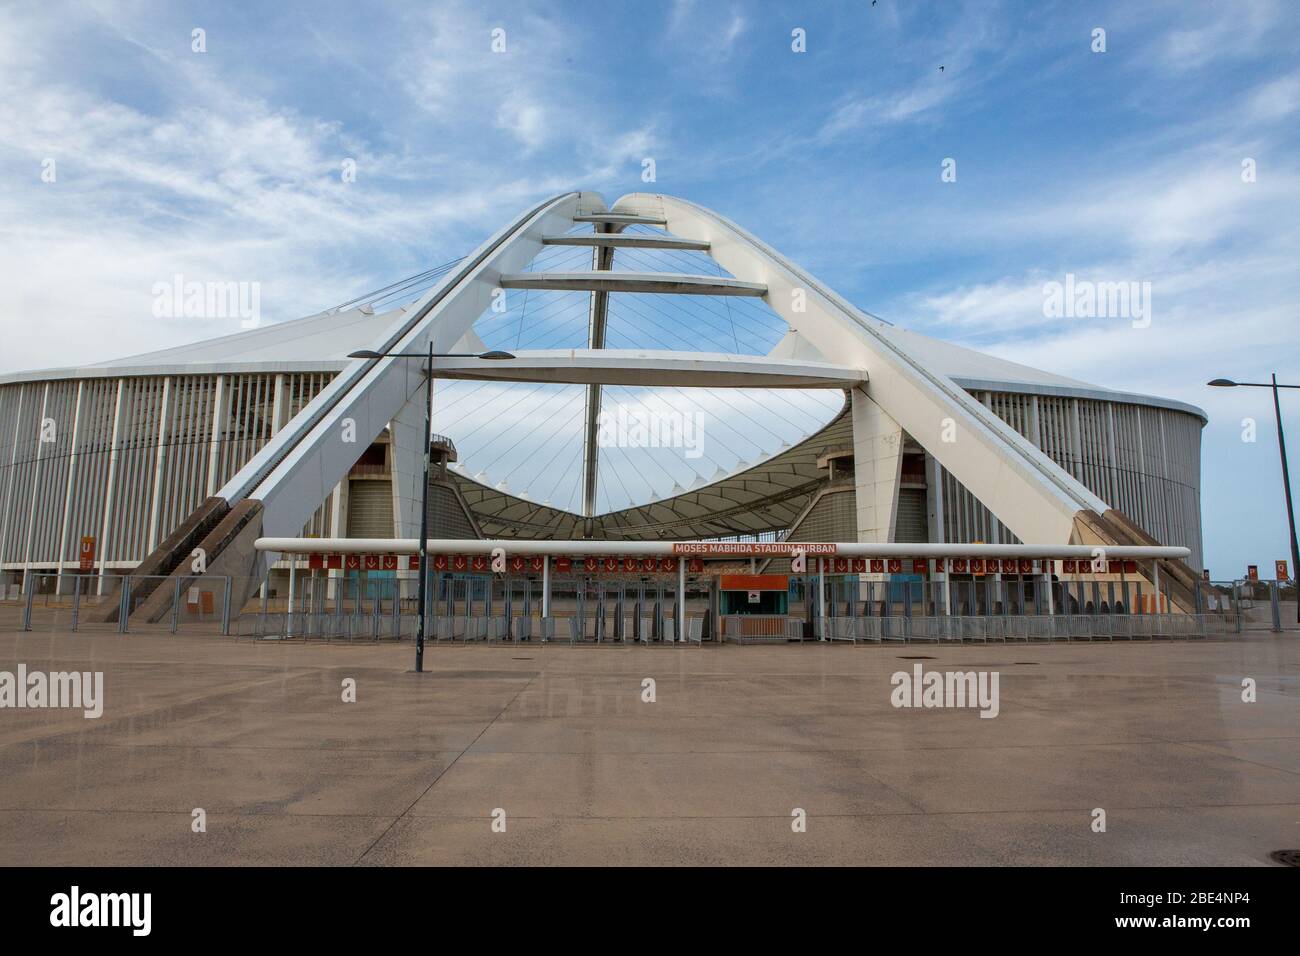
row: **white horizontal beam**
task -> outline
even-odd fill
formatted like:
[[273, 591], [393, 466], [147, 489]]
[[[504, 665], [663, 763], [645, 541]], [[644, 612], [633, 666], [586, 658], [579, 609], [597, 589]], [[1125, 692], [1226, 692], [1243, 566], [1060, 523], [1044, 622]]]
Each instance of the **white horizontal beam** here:
[[603, 223], [625, 225], [639, 224], [661, 226], [667, 222], [664, 218], [650, 215], [606, 213], [575, 215], [572, 221], [582, 223]]
[[678, 237], [647, 234], [609, 233], [592, 233], [588, 234], [547, 236], [542, 239], [544, 245], [590, 246], [625, 248], [650, 248], [707, 251], [710, 244], [706, 241]]
[[741, 296], [760, 297], [766, 294], [766, 284], [714, 276], [668, 273], [617, 272], [594, 271], [590, 272], [547, 272], [503, 274], [499, 281], [500, 288], [551, 291], [592, 291], [614, 293], [644, 293]]
[[596, 349], [588, 350], [544, 350], [516, 352], [514, 360], [484, 361], [474, 358], [439, 358], [433, 370], [436, 378], [465, 380], [617, 385], [743, 388], [812, 388], [847, 389], [864, 384], [868, 378], [863, 370], [844, 365], [768, 357], [682, 351]]
[[[735, 542], [726, 553], [695, 553], [705, 542], [632, 541], [473, 539], [428, 539], [427, 550], [432, 553], [489, 554], [496, 548], [518, 555], [661, 556], [701, 557], [782, 556], [801, 548], [809, 557], [825, 556], [891, 558], [961, 558], [1094, 559], [1096, 549], [1087, 545], [971, 544], [822, 542], [779, 543], [776, 547]], [[418, 554], [418, 539], [300, 538], [259, 538], [255, 543], [256, 550], [281, 553], [348, 554]], [[1190, 555], [1189, 548], [1161, 546], [1116, 546], [1104, 548], [1105, 560], [1183, 559]]]

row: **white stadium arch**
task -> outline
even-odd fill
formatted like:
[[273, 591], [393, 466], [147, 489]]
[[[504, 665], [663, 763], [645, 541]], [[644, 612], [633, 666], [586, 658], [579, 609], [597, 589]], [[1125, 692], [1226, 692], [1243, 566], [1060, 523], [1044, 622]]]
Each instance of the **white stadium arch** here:
[[[100, 563], [168, 574], [178, 554], [201, 542], [213, 545], [214, 572], [247, 575], [255, 568], [254, 538], [291, 538], [312, 527], [340, 536], [337, 493], [370, 443], [385, 433], [390, 443], [394, 535], [411, 538], [419, 524], [423, 372], [421, 363], [388, 358], [342, 361], [350, 350], [417, 353], [480, 350], [476, 324], [503, 291], [584, 294], [583, 348], [513, 349], [515, 361], [438, 360], [438, 379], [568, 384], [583, 389], [580, 507], [554, 507], [455, 472], [452, 482], [475, 537], [640, 540], [790, 532], [807, 516], [832, 458], [851, 463], [852, 539], [867, 544], [897, 540], [906, 455], [922, 455], [931, 481], [929, 540], [1052, 544], [1185, 545], [1199, 567], [1199, 409], [1166, 400], [1103, 389], [936, 341], [869, 316], [730, 220], [688, 201], [660, 194], [631, 193], [608, 206], [597, 193], [571, 191], [531, 207], [459, 262], [307, 319], [103, 365], [0, 377], [0, 569], [63, 566], [78, 535], [92, 528], [105, 544]], [[846, 398], [820, 426], [760, 460], [624, 508], [599, 508], [600, 448], [595, 434], [605, 388], [824, 389]], [[764, 355], [609, 346], [613, 297], [699, 297], [759, 302], [785, 324]], [[713, 260], [717, 275], [616, 267], [621, 259], [669, 252]], [[73, 426], [53, 449], [32, 441], [32, 428], [57, 406]], [[589, 270], [539, 269], [539, 253], [559, 250], [592, 257]], [[273, 380], [259, 416], [247, 382], [258, 375]], [[133, 502], [120, 486], [125, 474], [147, 478], [143, 499]], [[174, 467], [184, 467], [186, 486], [168, 491]], [[1172, 579], [1191, 582], [1192, 571], [1170, 565]]]

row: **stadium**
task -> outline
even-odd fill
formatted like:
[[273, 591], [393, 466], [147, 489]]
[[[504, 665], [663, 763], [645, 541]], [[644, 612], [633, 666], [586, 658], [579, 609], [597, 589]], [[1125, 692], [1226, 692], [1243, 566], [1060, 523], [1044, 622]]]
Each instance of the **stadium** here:
[[[663, 583], [662, 572], [650, 543], [735, 542], [712, 574], [790, 574], [791, 547], [761, 556], [739, 545], [839, 542], [844, 557], [926, 555], [927, 564], [837, 567], [838, 597], [853, 605], [873, 581], [944, 583], [1007, 576], [998, 560], [1033, 559], [1034, 604], [1072, 603], [1059, 557], [1100, 546], [1152, 560], [1102, 569], [1164, 589], [1174, 610], [1200, 611], [1200, 409], [1167, 399], [1103, 388], [927, 337], [863, 312], [735, 223], [690, 202], [659, 194], [631, 194], [609, 206], [594, 192], [556, 196], [526, 211], [467, 256], [301, 319], [96, 365], [0, 375], [0, 594], [112, 594], [122, 576], [176, 578], [211, 573], [259, 582], [260, 595], [326, 602], [352, 590], [359, 600], [392, 582], [395, 609], [410, 596], [410, 564], [341, 556], [348, 551], [407, 553], [420, 528], [424, 363], [390, 358], [434, 353], [428, 538], [444, 543], [434, 561], [443, 601], [475, 601], [474, 564], [454, 591], [451, 542], [532, 542], [527, 554], [652, 558], [617, 587]], [[954, 551], [905, 546], [969, 546], [972, 564], [941, 564]], [[1018, 606], [1005, 595], [963, 600], [968, 609]], [[518, 592], [485, 585], [487, 607]], [[1132, 609], [1137, 598], [1124, 593], [1095, 603]], [[207, 567], [193, 570], [183, 563], [202, 544]], [[304, 541], [301, 547], [256, 547], [258, 541]]]

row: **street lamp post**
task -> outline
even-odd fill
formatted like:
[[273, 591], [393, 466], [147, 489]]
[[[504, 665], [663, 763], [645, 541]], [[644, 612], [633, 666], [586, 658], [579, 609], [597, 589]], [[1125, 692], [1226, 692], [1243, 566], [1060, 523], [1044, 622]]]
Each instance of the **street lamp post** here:
[[348, 358], [361, 359], [395, 358], [428, 360], [424, 407], [423, 472], [421, 496], [421, 510], [418, 573], [418, 586], [415, 671], [422, 673], [427, 599], [428, 494], [430, 461], [433, 364], [435, 358], [477, 358], [487, 360], [504, 360], [516, 358], [512, 353], [501, 351], [490, 351], [482, 353], [434, 353], [431, 340], [426, 353], [383, 353], [371, 350], [361, 350], [349, 353]]
[[1289, 525], [1292, 580], [1297, 581], [1297, 622], [1300, 623], [1300, 547], [1298, 547], [1295, 521], [1283, 427], [1282, 423], [1278, 389], [1283, 388], [1300, 388], [1300, 385], [1278, 384], [1275, 372], [1271, 377], [1271, 383], [1236, 382], [1228, 379], [1215, 379], [1206, 384], [1215, 387], [1255, 387], [1270, 388], [1272, 392], [1282, 471], [1283, 484]]

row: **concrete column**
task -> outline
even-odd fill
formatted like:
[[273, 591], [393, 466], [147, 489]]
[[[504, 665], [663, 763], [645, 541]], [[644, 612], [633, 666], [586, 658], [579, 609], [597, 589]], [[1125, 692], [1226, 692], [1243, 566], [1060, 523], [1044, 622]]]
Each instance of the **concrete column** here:
[[221, 453], [221, 437], [227, 412], [228, 392], [226, 388], [226, 375], [218, 375], [215, 388], [213, 417], [211, 421], [206, 482], [206, 495], [210, 497], [216, 493]]
[[41, 440], [41, 435], [48, 412], [48, 403], [50, 388], [50, 382], [44, 384], [40, 417], [37, 422], [37, 446], [35, 462], [33, 468], [33, 478], [25, 542], [23, 549], [23, 572], [22, 583], [23, 593], [27, 592], [31, 563], [35, 514], [37, 509], [38, 496], [42, 493], [41, 477], [45, 446], [50, 443]]
[[125, 380], [119, 379], [117, 385], [114, 416], [110, 444], [108, 469], [105, 487], [105, 498], [101, 536], [98, 544], [99, 562], [99, 571], [98, 594], [103, 595], [106, 556], [108, 549], [108, 531], [113, 512], [114, 488], [119, 455], [118, 444], [122, 421], [123, 403]]
[[685, 629], [686, 625], [685, 620], [686, 616], [685, 609], [685, 587], [687, 562], [679, 559], [678, 568], [677, 597], [677, 619], [675, 623], [676, 641], [681, 642], [686, 639]]
[[273, 436], [279, 432], [288, 419], [288, 405], [287, 380], [286, 375], [282, 373], [275, 374], [273, 386], [272, 431]]
[[[405, 404], [389, 423], [391, 443], [391, 472], [395, 536], [403, 538], [417, 538], [419, 533], [422, 492], [420, 485], [424, 464], [421, 434], [425, 427], [424, 390], [422, 389]], [[437, 537], [436, 530], [430, 526], [430, 537]]]
[[825, 633], [827, 614], [826, 615], [825, 558], [817, 558], [818, 578], [818, 628], [820, 632], [820, 639], [824, 641], [828, 638]]
[[285, 630], [286, 636], [292, 636], [292, 616], [295, 610], [296, 585], [297, 581], [296, 577], [297, 555], [288, 555], [289, 567], [289, 591], [287, 605], [286, 625]]
[[20, 398], [16, 412], [8, 474], [3, 502], [3, 508], [0, 512], [0, 561], [2, 563], [11, 529], [12, 521], [11, 516], [16, 519], [16, 513], [13, 507], [13, 488], [17, 467], [17, 450], [23, 422], [23, 411], [26, 406], [23, 393], [28, 386], [16, 386], [20, 391]]
[[861, 389], [853, 389], [851, 393], [857, 524], [857, 538], [859, 542], [886, 543], [894, 541], [896, 527], [898, 490], [901, 477], [902, 431], [901, 426]]
[[551, 594], [550, 575], [550, 571], [552, 559], [551, 555], [546, 555], [543, 565], [542, 614], [544, 618], [550, 616], [550, 598]]
[[171, 395], [171, 376], [164, 379], [159, 420], [158, 443], [155, 465], [146, 553], [152, 552], [158, 544], [160, 513], [162, 502], [163, 470], [165, 456]]
[[[332, 491], [330, 520], [331, 536], [338, 537], [346, 537], [345, 518], [345, 502], [348, 484], [346, 477]], [[341, 592], [340, 581], [345, 575], [344, 569], [326, 569], [326, 598], [332, 597]]]
[[70, 447], [68, 471], [65, 487], [64, 505], [58, 538], [57, 553], [59, 579], [56, 585], [56, 591], [61, 589], [63, 572], [66, 564], [64, 557], [67, 546], [68, 526], [78, 458], [77, 446], [80, 432], [80, 422], [84, 392], [85, 380], [78, 383], [71, 443]]
[[1071, 466], [1068, 470], [1075, 478], [1081, 482], [1084, 473], [1082, 448], [1081, 421], [1078, 399], [1070, 399], [1069, 441], [1070, 445]]

